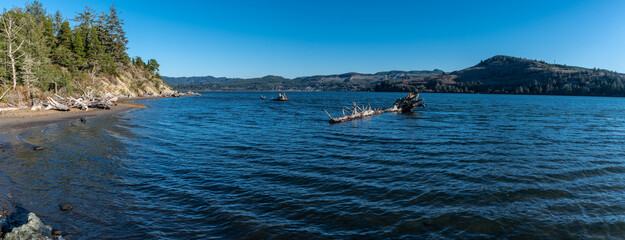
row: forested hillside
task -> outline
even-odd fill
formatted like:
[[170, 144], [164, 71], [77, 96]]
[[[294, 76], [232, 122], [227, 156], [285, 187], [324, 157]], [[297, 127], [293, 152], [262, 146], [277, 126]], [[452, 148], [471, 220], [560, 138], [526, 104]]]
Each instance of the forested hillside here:
[[374, 74], [348, 73], [332, 75], [321, 75], [302, 77], [291, 79], [278, 76], [268, 76], [257, 78], [250, 78], [246, 79], [238, 78], [226, 78], [222, 77], [218, 78], [210, 76], [202, 77], [164, 77], [165, 82], [171, 86], [179, 90], [231, 91], [271, 91], [275, 90], [298, 91], [369, 91], [378, 83], [385, 80], [395, 80], [421, 78], [441, 74], [443, 71], [436, 69], [431, 71], [397, 71], [379, 72]]
[[541, 61], [505, 56], [496, 56], [483, 61], [472, 67], [461, 70], [423, 78], [404, 79], [399, 81], [385, 81], [375, 86], [375, 91], [405, 91], [438, 92], [479, 93], [535, 94], [564, 95], [609, 96], [625, 96], [625, 75], [616, 72], [596, 68], [592, 69], [555, 64], [551, 64]]
[[2, 54], [0, 64], [1, 104], [18, 105], [34, 98], [42, 98], [49, 95], [56, 94], [69, 96], [86, 94], [93, 95], [106, 94], [133, 96], [158, 93], [171, 89], [162, 80], [158, 72], [160, 66], [154, 58], [145, 62], [139, 57], [130, 58], [126, 52], [128, 40], [123, 27], [124, 22], [113, 4], [107, 12], [98, 12], [88, 7], [75, 16], [65, 17], [58, 11], [52, 14], [47, 11], [40, 2], [35, 1], [22, 7], [15, 7], [9, 10], [5, 9], [0, 18], [0, 47]]

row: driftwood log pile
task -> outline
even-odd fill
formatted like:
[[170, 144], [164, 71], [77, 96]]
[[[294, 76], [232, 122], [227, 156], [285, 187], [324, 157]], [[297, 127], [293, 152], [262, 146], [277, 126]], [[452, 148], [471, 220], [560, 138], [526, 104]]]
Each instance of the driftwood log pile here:
[[423, 98], [419, 99], [419, 93], [409, 93], [405, 98], [401, 98], [395, 101], [395, 103], [390, 107], [386, 109], [372, 109], [370, 105], [368, 106], [359, 106], [354, 102], [352, 106], [343, 108], [341, 117], [334, 118], [324, 109], [325, 113], [330, 117], [329, 123], [338, 123], [350, 121], [389, 112], [398, 112], [403, 113], [412, 112], [415, 108], [420, 107], [425, 107], [425, 104], [423, 102]]
[[[72, 108], [74, 108], [87, 111], [90, 108], [109, 109], [113, 106], [117, 105], [118, 97], [108, 93], [102, 97], [94, 97], [87, 93], [79, 98], [68, 97], [66, 98], [55, 94], [55, 97], [48, 97], [46, 103], [39, 100], [33, 100], [31, 110], [51, 110], [68, 111]], [[162, 94], [154, 96], [161, 97], [178, 97], [195, 95], [197, 96], [201, 96], [199, 93], [191, 92], [184, 93], [176, 91], [164, 91]]]
[[44, 107], [45, 110], [51, 110], [68, 111], [72, 108], [75, 108], [86, 111], [90, 108], [109, 109], [113, 106], [115, 106], [118, 99], [117, 97], [103, 97], [99, 98], [88, 96], [83, 96], [77, 99], [72, 97], [65, 98], [55, 94], [55, 98], [49, 97], [47, 102], [37, 101], [33, 100], [33, 105], [30, 110], [40, 110]]

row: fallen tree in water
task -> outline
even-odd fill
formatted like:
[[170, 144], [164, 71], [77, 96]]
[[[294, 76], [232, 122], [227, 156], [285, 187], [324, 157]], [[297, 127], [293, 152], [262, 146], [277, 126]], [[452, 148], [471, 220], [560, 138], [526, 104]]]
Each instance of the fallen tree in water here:
[[354, 102], [352, 106], [342, 108], [342, 117], [333, 118], [324, 108], [324, 112], [330, 117], [329, 123], [339, 123], [372, 116], [388, 112], [398, 112], [403, 113], [412, 112], [415, 108], [420, 107], [425, 107], [425, 104], [423, 102], [423, 98], [419, 99], [419, 93], [409, 93], [405, 98], [401, 98], [395, 101], [395, 103], [390, 107], [386, 109], [372, 109], [370, 105], [368, 106], [359, 106]]
[[289, 99], [287, 98], [285, 93], [279, 93], [279, 94], [278, 98], [272, 99], [275, 101], [289, 101]]

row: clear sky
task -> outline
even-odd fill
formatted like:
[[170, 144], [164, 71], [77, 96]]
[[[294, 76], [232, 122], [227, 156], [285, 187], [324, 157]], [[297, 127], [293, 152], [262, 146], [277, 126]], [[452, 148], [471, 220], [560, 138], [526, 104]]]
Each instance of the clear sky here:
[[[219, 0], [212, 1], [164, 0], [137, 1], [103, 0], [69, 1], [65, 0], [40, 0], [50, 14], [59, 9], [65, 17], [72, 18], [87, 5], [99, 11], [106, 11], [113, 2], [122, 13], [129, 42], [129, 55], [154, 58], [161, 64], [161, 74], [167, 76], [196, 76], [257, 77], [268, 75], [291, 77], [352, 72], [371, 73], [390, 70], [429, 70], [437, 68], [446, 71], [459, 70], [476, 64], [481, 60], [500, 54], [584, 67], [597, 67], [625, 73], [625, 0], [583, 0], [469, 1], [406, 1], [384, 0], [379, 1], [323, 0], [253, 1]], [[9, 8], [14, 5], [24, 6], [25, 0], [0, 0], [0, 7]]]

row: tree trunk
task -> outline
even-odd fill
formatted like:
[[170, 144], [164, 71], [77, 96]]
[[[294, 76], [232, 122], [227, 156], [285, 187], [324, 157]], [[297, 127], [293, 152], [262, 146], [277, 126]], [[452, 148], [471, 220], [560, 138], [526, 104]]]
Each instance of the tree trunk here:
[[[16, 74], [15, 59], [12, 48], [13, 35], [11, 31], [12, 25], [11, 23], [8, 24], [8, 28], [7, 39], [9, 44], [8, 45], [8, 55], [11, 61], [12, 73], [13, 86], [13, 90], [15, 90], [16, 85], [16, 81], [17, 77]], [[12, 22], [10, 19], [9, 22]]]
[[17, 25], [15, 20], [10, 14], [6, 14], [3, 18], [4, 31], [3, 35], [7, 38], [8, 50], [7, 54], [11, 62], [12, 74], [13, 86], [13, 90], [15, 90], [17, 82], [16, 62], [16, 58], [15, 53], [20, 49], [24, 42], [24, 40], [14, 49], [13, 43], [16, 39], [17, 35], [21, 28], [21, 26]]

